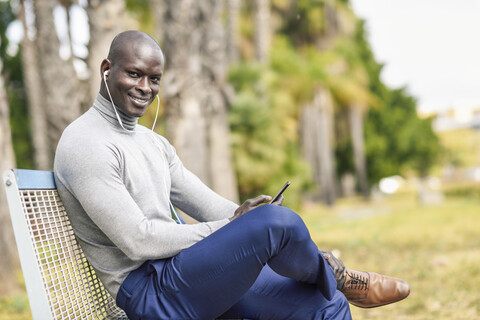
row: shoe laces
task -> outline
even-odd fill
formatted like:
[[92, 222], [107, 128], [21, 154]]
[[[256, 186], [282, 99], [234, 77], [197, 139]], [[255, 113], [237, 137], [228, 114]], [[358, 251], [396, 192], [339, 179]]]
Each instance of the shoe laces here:
[[368, 277], [364, 276], [361, 274], [353, 272], [353, 273], [347, 272], [349, 273], [347, 273], [350, 278], [345, 285], [346, 288], [354, 289], [359, 290], [368, 290], [368, 285], [369, 281]]

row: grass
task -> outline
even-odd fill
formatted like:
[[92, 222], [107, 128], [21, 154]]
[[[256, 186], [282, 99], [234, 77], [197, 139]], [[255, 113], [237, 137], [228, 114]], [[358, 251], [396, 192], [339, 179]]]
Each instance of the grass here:
[[307, 208], [303, 216], [311, 232], [312, 237], [320, 248], [339, 251], [346, 266], [355, 270], [371, 271], [394, 276], [407, 280], [411, 287], [411, 294], [405, 301], [375, 309], [362, 309], [352, 306], [353, 319], [475, 319], [480, 317], [480, 227], [480, 199], [448, 198], [441, 205], [423, 206], [418, 203], [413, 195], [408, 193], [395, 196], [383, 201], [372, 203], [363, 203], [359, 201], [344, 201], [332, 209], [317, 207]]
[[[447, 197], [441, 205], [421, 206], [412, 193], [404, 193], [368, 203], [357, 199], [342, 200], [333, 209], [318, 205], [306, 206], [302, 211], [302, 216], [310, 229], [311, 235], [320, 248], [328, 250], [338, 250], [340, 257], [349, 268], [386, 274], [405, 279], [411, 284], [411, 295], [406, 299], [398, 303], [374, 309], [362, 309], [352, 306], [353, 319], [407, 319], [411, 320], [448, 319], [480, 319], [480, 239], [480, 198], [467, 196], [457, 197]], [[22, 320], [31, 318], [25, 292], [0, 299], [0, 319], [9, 319]]]
[[26, 292], [20, 292], [9, 296], [0, 298], [0, 319], [5, 320], [23, 320], [32, 319], [31, 315], [27, 296]]

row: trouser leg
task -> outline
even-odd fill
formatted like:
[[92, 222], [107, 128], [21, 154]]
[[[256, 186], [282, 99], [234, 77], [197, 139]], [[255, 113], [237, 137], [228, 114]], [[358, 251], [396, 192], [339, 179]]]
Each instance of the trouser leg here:
[[267, 265], [262, 270], [252, 287], [242, 297], [239, 301], [220, 317], [222, 319], [238, 319], [242, 318], [255, 319], [288, 319], [295, 320], [322, 319], [351, 320], [350, 308], [348, 302], [343, 294], [338, 290], [331, 301], [327, 300], [314, 285], [299, 282], [289, 278], [281, 276], [276, 273]]
[[172, 258], [153, 262], [148, 270], [156, 269], [153, 273], [149, 270], [152, 279], [144, 285], [147, 289], [143, 291], [131, 292], [130, 307], [140, 314], [146, 312], [153, 316], [143, 314], [142, 319], [176, 318], [205, 319], [216, 317], [238, 302], [254, 283], [267, 262], [275, 273], [294, 280], [310, 284], [325, 297], [332, 299], [335, 293], [336, 281], [332, 270], [324, 259], [311, 239], [308, 231], [300, 217], [287, 208], [269, 205], [265, 205], [247, 213], [191, 247]]

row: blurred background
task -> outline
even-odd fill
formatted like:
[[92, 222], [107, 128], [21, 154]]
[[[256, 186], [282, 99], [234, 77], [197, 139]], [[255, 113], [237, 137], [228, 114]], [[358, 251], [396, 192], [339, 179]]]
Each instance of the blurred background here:
[[[64, 128], [91, 106], [100, 86], [100, 62], [106, 57], [111, 40], [119, 32], [131, 29], [144, 30], [160, 43], [167, 60], [160, 98], [160, 117], [156, 130], [171, 141], [185, 165], [218, 193], [237, 202], [262, 194], [274, 195], [287, 179], [293, 183], [285, 194], [285, 204], [301, 213], [320, 249], [333, 250], [349, 268], [393, 275], [407, 280], [413, 289], [410, 297], [400, 303], [371, 310], [352, 307], [353, 319], [478, 319], [480, 312], [480, 134], [480, 58], [480, 0], [423, 0], [243, 0], [0, 0], [0, 169], [21, 168], [52, 170], [56, 145]], [[3, 188], [0, 193], [0, 319], [31, 319]], [[154, 105], [139, 122], [151, 127], [155, 116]]]

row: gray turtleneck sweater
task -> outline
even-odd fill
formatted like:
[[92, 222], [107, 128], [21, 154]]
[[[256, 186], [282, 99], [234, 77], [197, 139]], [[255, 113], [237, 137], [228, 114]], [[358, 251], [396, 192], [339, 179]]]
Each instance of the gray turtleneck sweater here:
[[[66, 128], [62, 135], [57, 148], [54, 167], [56, 184], [78, 240], [88, 260], [109, 292], [115, 297], [121, 284], [129, 273], [150, 259], [161, 259], [171, 257], [194, 244], [228, 223], [238, 205], [223, 198], [208, 188], [193, 174], [184, 167], [176, 154], [175, 150], [165, 138], [138, 124], [136, 119], [120, 113], [125, 130], [119, 124], [110, 102], [99, 94], [91, 108]], [[169, 198], [174, 205], [197, 220], [197, 224], [178, 224], [170, 217]]]

